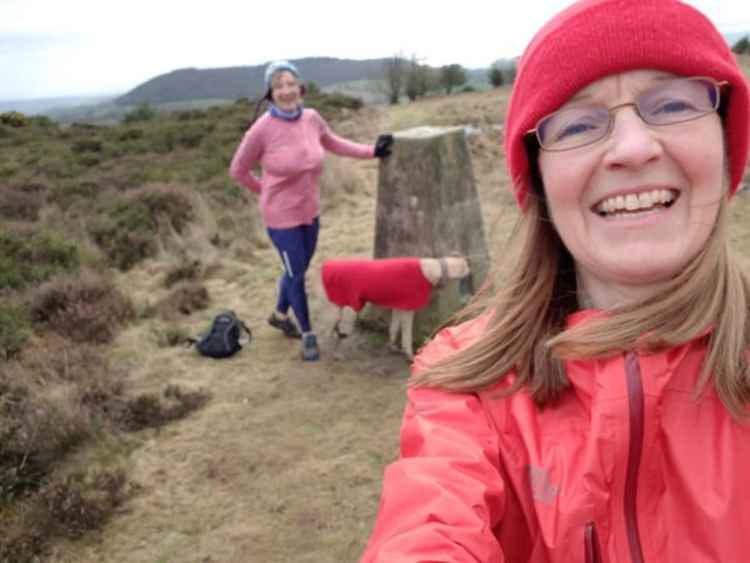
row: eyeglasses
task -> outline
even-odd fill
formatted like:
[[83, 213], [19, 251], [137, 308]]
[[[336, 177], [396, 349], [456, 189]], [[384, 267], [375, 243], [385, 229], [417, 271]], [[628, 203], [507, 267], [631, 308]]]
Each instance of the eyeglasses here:
[[609, 108], [599, 105], [590, 105], [568, 108], [550, 114], [539, 120], [535, 128], [526, 133], [535, 134], [542, 151], [563, 151], [578, 148], [592, 144], [607, 137], [613, 129], [615, 111], [625, 107], [632, 106], [643, 121], [652, 126], [661, 126], [687, 122], [716, 111], [720, 103], [720, 88], [728, 82], [718, 82], [708, 77], [694, 77], [690, 78], [668, 80], [641, 93], [633, 102], [621, 104]]

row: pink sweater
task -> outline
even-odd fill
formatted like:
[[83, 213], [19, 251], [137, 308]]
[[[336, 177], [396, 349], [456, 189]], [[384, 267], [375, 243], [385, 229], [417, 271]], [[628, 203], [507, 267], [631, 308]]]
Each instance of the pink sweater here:
[[[320, 212], [320, 181], [325, 149], [338, 155], [364, 159], [374, 158], [374, 146], [350, 142], [334, 134], [320, 115], [314, 109], [304, 109], [300, 118], [292, 122], [273, 117], [268, 112], [261, 116], [245, 134], [231, 162], [229, 174], [235, 181], [250, 190], [260, 194], [260, 208], [265, 225], [270, 228], [288, 228], [312, 223]], [[252, 171], [260, 163], [263, 175], [259, 178]]]

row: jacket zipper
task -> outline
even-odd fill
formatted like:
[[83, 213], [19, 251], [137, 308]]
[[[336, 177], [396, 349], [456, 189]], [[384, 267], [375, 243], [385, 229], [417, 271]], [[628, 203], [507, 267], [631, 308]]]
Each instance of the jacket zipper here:
[[595, 523], [593, 522], [588, 522], [585, 527], [585, 534], [584, 538], [585, 544], [585, 563], [601, 563], [602, 561], [599, 541]]
[[640, 368], [637, 355], [633, 352], [628, 352], [625, 357], [625, 370], [629, 407], [629, 420], [630, 436], [628, 452], [628, 459], [624, 498], [624, 512], [627, 535], [631, 558], [634, 563], [643, 563], [644, 561], [638, 527], [636, 501], [637, 497], [638, 475], [643, 445], [644, 423], [644, 399]]

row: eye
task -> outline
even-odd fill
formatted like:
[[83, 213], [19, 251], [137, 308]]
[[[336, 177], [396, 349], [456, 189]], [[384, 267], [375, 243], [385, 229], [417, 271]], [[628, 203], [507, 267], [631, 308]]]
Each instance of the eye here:
[[587, 106], [561, 110], [548, 116], [537, 125], [537, 134], [540, 142], [548, 148], [560, 149], [573, 147], [590, 142], [603, 135], [608, 127], [609, 119], [609, 113], [606, 108], [598, 106]]
[[657, 105], [650, 110], [650, 113], [655, 115], [660, 114], [678, 113], [692, 111], [696, 109], [692, 104], [685, 100], [677, 99], [673, 99], [671, 100], [667, 100]]
[[555, 140], [561, 140], [570, 137], [583, 134], [589, 131], [597, 129], [597, 126], [590, 123], [579, 121], [568, 125], [556, 132]]

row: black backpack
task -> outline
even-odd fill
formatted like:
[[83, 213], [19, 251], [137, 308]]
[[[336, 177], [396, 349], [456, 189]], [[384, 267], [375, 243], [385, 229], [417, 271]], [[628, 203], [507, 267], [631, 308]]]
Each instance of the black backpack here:
[[233, 311], [225, 311], [215, 316], [210, 327], [209, 331], [203, 334], [197, 339], [191, 340], [195, 345], [198, 352], [202, 355], [214, 358], [223, 358], [230, 357], [242, 348], [240, 341], [241, 334], [244, 329], [248, 336], [247, 344], [252, 338], [252, 334], [250, 330], [243, 321], [239, 319]]

